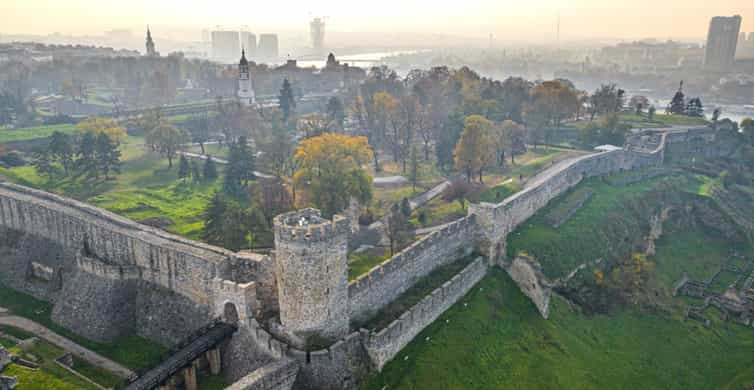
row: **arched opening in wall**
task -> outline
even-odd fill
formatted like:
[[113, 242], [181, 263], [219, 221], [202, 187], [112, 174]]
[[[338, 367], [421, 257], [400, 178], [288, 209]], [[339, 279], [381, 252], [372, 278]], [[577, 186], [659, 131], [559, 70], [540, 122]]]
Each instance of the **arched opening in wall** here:
[[223, 319], [227, 323], [235, 325], [239, 322], [239, 317], [236, 305], [230, 302], [224, 304]]

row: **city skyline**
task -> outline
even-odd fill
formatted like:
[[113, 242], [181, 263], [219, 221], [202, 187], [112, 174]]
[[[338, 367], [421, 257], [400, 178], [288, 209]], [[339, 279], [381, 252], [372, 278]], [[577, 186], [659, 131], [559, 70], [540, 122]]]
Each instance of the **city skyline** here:
[[435, 33], [484, 39], [492, 33], [497, 41], [554, 42], [557, 32], [557, 19], [560, 14], [560, 41], [600, 38], [635, 39], [650, 38], [705, 38], [710, 18], [717, 15], [728, 16], [737, 14], [742, 16], [741, 32], [754, 31], [754, 4], [745, 0], [722, 0], [713, 4], [699, 0], [676, 1], [660, 4], [646, 0], [632, 1], [620, 0], [607, 6], [595, 0], [535, 0], [527, 2], [476, 0], [460, 5], [450, 0], [401, 2], [396, 0], [387, 0], [370, 9], [369, 15], [364, 14], [363, 6], [339, 0], [326, 2], [314, 8], [311, 3], [297, 0], [283, 4], [271, 3], [260, 5], [236, 0], [228, 1], [221, 7], [207, 1], [180, 2], [176, 0], [157, 2], [135, 0], [126, 4], [107, 1], [79, 0], [67, 2], [65, 7], [52, 0], [5, 1], [0, 7], [0, 34], [99, 34], [103, 31], [118, 28], [135, 28], [149, 24], [167, 30], [188, 30], [208, 28], [212, 26], [249, 26], [256, 33], [292, 30], [306, 33], [312, 15], [328, 16], [328, 32], [370, 32]]

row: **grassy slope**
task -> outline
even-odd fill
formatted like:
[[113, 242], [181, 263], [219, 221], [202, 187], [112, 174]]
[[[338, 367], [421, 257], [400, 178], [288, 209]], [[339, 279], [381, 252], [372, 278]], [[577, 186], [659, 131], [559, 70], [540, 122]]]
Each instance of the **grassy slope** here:
[[[714, 309], [708, 312], [714, 323], [708, 330], [695, 321], [682, 321], [683, 299], [677, 298], [663, 304], [670, 311], [661, 313], [645, 313], [629, 307], [609, 315], [586, 316], [573, 310], [564, 300], [556, 296], [551, 303], [550, 320], [542, 319], [534, 307], [503, 271], [495, 269], [464, 298], [422, 333], [376, 376], [363, 385], [367, 389], [419, 389], [576, 388], [580, 389], [625, 388], [724, 388], [739, 389], [754, 380], [754, 363], [751, 352], [754, 347], [754, 331], [741, 325], [722, 322]], [[540, 212], [510, 242], [533, 252], [557, 250], [557, 258], [564, 261], [592, 258], [600, 252], [593, 229], [597, 220], [609, 208], [617, 207], [619, 200], [633, 197], [647, 190], [654, 180], [622, 187], [614, 187], [597, 180], [588, 181], [580, 186], [592, 188], [596, 196], [570, 220], [559, 231], [543, 225]], [[650, 260], [655, 264], [653, 275], [667, 292], [684, 271], [699, 279], [709, 278], [728, 257], [731, 245], [725, 239], [696, 227], [670, 225], [656, 243], [657, 253]], [[710, 180], [702, 177], [679, 182], [680, 189], [703, 196]], [[572, 240], [575, 234], [583, 235], [580, 240]], [[662, 294], [659, 299], [670, 299], [668, 294]]]
[[535, 308], [502, 271], [495, 269], [462, 300], [424, 331], [375, 377], [363, 386], [367, 389], [460, 389], [537, 388], [610, 389], [726, 388], [738, 388], [754, 378], [754, 363], [751, 352], [754, 347], [754, 331], [738, 325], [718, 322], [708, 330], [694, 321], [686, 322], [674, 318], [638, 313], [628, 310], [609, 316], [586, 317], [571, 310], [566, 302], [559, 298], [553, 299], [550, 320], [542, 320]]
[[98, 343], [84, 338], [54, 323], [51, 319], [52, 304], [38, 300], [28, 295], [0, 285], [0, 306], [9, 309], [13, 314], [33, 320], [74, 341], [83, 346], [133, 369], [139, 369], [152, 366], [157, 363], [165, 349], [156, 344], [137, 336], [125, 336], [112, 343]]
[[[43, 340], [39, 340], [25, 350], [6, 340], [3, 344], [14, 354], [18, 355], [27, 360], [37, 359], [36, 361], [40, 366], [39, 370], [34, 370], [16, 365], [10, 365], [3, 370], [2, 375], [17, 376], [21, 385], [19, 388], [59, 390], [76, 389], [96, 389], [96, 387], [72, 374], [55, 364], [54, 360], [64, 354], [63, 350]], [[74, 369], [94, 381], [107, 387], [118, 388], [123, 385], [123, 381], [116, 376], [75, 357], [74, 358]], [[3, 327], [2, 331], [25, 339], [31, 336], [18, 329]]]
[[619, 215], [625, 211], [623, 206], [624, 202], [638, 198], [662, 182], [670, 183], [685, 191], [698, 194], [704, 187], [704, 181], [696, 177], [674, 174], [623, 186], [613, 186], [597, 178], [588, 179], [577, 187], [582, 190], [589, 189], [595, 194], [569, 219], [556, 230], [544, 220], [548, 213], [559, 204], [562, 199], [566, 199], [573, 190], [566, 193], [541, 210], [512, 233], [508, 238], [508, 255], [514, 255], [520, 251], [530, 253], [542, 264], [544, 273], [550, 277], [558, 277], [566, 274], [583, 262], [608, 257], [612, 249], [604, 238], [613, 232], [605, 231], [599, 222], [609, 213]]
[[0, 129], [0, 143], [15, 141], [22, 141], [43, 138], [49, 137], [53, 132], [58, 131], [69, 134], [76, 132], [76, 126], [72, 124], [63, 124], [61, 125], [51, 125], [32, 127], [13, 129]]

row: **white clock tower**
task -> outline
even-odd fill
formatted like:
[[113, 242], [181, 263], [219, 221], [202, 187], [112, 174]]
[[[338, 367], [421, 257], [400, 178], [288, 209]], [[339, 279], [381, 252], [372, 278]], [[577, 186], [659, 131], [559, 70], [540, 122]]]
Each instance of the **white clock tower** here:
[[253, 90], [249, 72], [249, 65], [245, 55], [245, 50], [242, 50], [242, 56], [239, 65], [239, 79], [238, 98], [242, 105], [249, 106], [255, 104], [255, 95]]

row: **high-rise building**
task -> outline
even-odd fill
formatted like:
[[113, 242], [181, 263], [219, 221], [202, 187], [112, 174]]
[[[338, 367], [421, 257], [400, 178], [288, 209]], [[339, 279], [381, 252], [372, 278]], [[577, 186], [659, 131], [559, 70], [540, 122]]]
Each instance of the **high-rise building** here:
[[257, 54], [257, 42], [256, 35], [250, 32], [242, 31], [241, 34], [241, 45], [243, 49], [245, 49], [246, 54], [248, 58], [254, 60]]
[[238, 97], [241, 104], [245, 106], [249, 106], [255, 104], [255, 95], [252, 87], [252, 83], [250, 78], [249, 65], [245, 54], [245, 50], [242, 50], [242, 55], [239, 64], [239, 78]]
[[710, 22], [705, 51], [704, 65], [707, 69], [724, 71], [730, 69], [734, 63], [737, 44], [741, 21], [741, 15], [737, 15], [730, 17], [717, 16], [712, 18]]
[[314, 18], [310, 23], [310, 33], [313, 50], [315, 55], [323, 55], [324, 53], [325, 26], [325, 23], [322, 18]]
[[228, 63], [235, 62], [238, 51], [240, 50], [239, 35], [238, 31], [220, 31], [212, 31], [211, 35], [212, 41], [212, 58], [217, 61]]
[[257, 48], [257, 57], [260, 61], [267, 62], [278, 62], [279, 57], [278, 49], [279, 50], [278, 38], [276, 34], [260, 34], [259, 41]]

